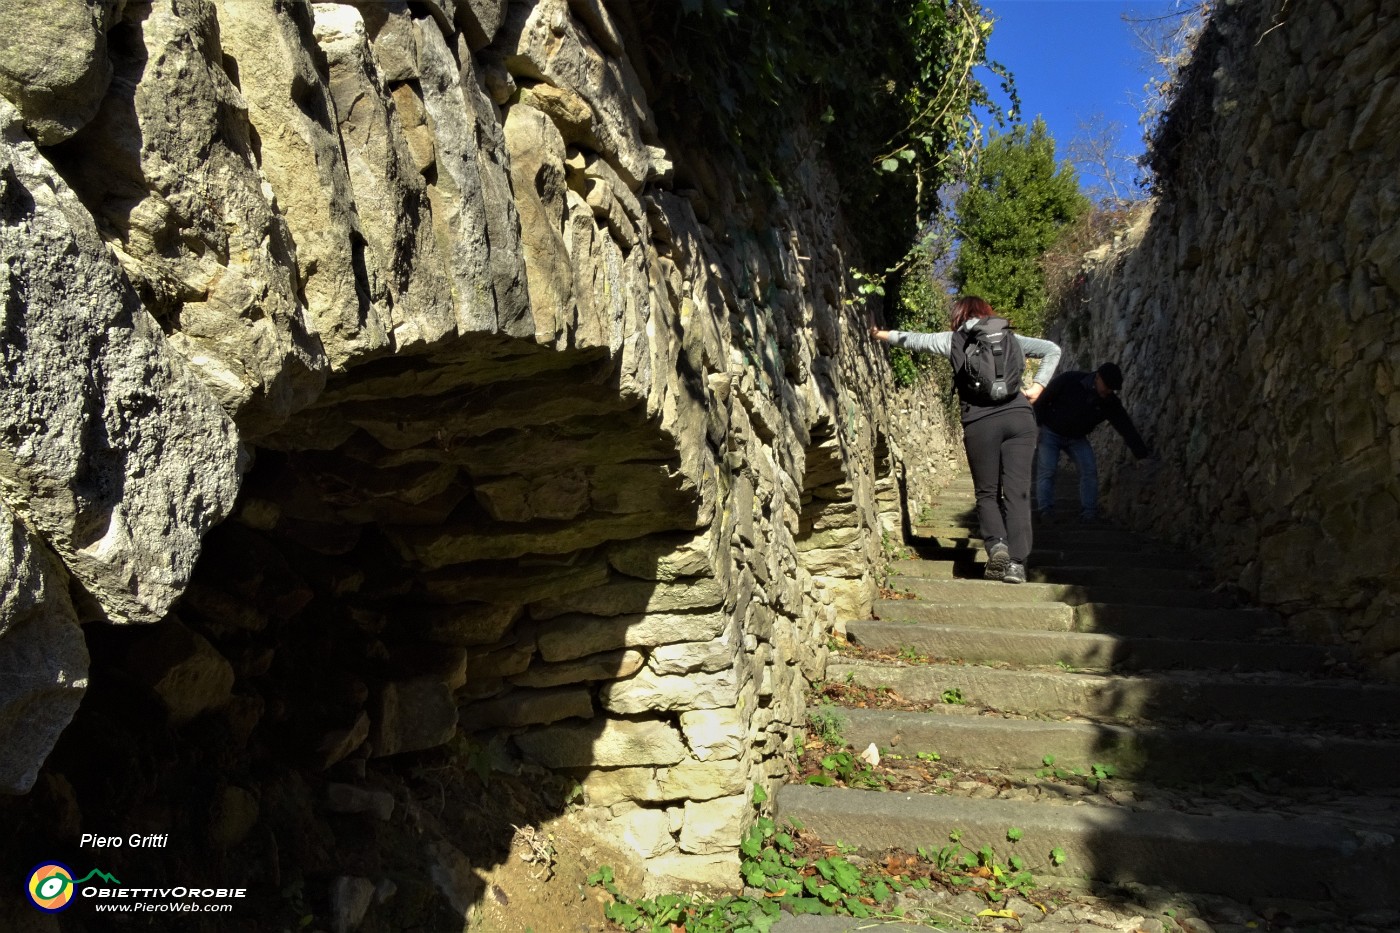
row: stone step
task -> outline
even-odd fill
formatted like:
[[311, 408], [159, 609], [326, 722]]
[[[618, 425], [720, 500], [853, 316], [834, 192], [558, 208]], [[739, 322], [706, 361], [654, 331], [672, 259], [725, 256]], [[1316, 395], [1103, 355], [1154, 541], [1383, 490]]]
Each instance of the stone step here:
[[910, 758], [920, 752], [939, 754], [944, 761], [1009, 773], [1038, 771], [1050, 754], [1058, 766], [1087, 768], [1096, 763], [1114, 766], [1118, 778], [1149, 780], [1162, 784], [1227, 783], [1247, 774], [1299, 787], [1400, 788], [1400, 768], [1394, 767], [1400, 748], [1395, 742], [1354, 739], [1325, 732], [1285, 730], [1131, 728], [1112, 724], [1014, 719], [972, 713], [964, 707], [943, 706], [935, 713], [891, 710], [813, 708], [812, 714], [838, 717], [837, 728], [845, 742], [860, 750], [873, 743], [884, 753], [895, 752]]
[[[1067, 604], [1049, 601], [1025, 602], [999, 601], [936, 604], [907, 600], [878, 600], [874, 610], [884, 623], [906, 630], [912, 635], [921, 624], [980, 626], [992, 629], [1038, 630], [1068, 632], [1074, 630], [1075, 608]], [[868, 623], [864, 621], [847, 621], [847, 629]]]
[[887, 688], [911, 704], [938, 702], [952, 689], [969, 705], [1028, 715], [1084, 717], [1116, 721], [1169, 720], [1304, 723], [1310, 722], [1379, 725], [1400, 721], [1400, 688], [1342, 680], [1311, 680], [1288, 675], [1192, 674], [1175, 672], [1132, 676], [1026, 670], [1000, 670], [979, 666], [946, 664], [902, 665], [833, 659], [828, 665], [827, 681], [850, 683], [872, 689]]
[[[1003, 662], [1018, 666], [1039, 667], [1063, 666], [1073, 670], [1102, 672], [1171, 670], [1185, 668], [1226, 671], [1279, 671], [1322, 674], [1346, 658], [1338, 648], [1334, 653], [1318, 646], [1282, 643], [1130, 637], [1089, 632], [1012, 630], [996, 627], [979, 616], [977, 625], [893, 622], [870, 620], [848, 622], [847, 637], [864, 649], [899, 651], [908, 648], [925, 657], [957, 659], [965, 663], [984, 664]], [[977, 607], [978, 613], [987, 613], [985, 607]]]
[[[879, 620], [907, 624], [926, 623], [986, 626], [1010, 630], [1094, 632], [1128, 637], [1232, 640], [1247, 638], [1278, 623], [1277, 617], [1263, 610], [1144, 606], [1092, 603], [1071, 606], [1073, 613], [1037, 611], [1036, 606], [1059, 604], [1049, 600], [1016, 601], [1012, 591], [1004, 599], [959, 603], [952, 600], [936, 603], [918, 600], [881, 599], [875, 603], [874, 612]], [[1019, 587], [997, 586], [999, 592], [1029, 589], [1034, 583]], [[1018, 607], [1010, 612], [989, 613], [992, 606]]]
[[[1035, 531], [1035, 540], [1038, 545], [1056, 549], [1069, 549], [1082, 547], [1136, 549], [1159, 546], [1134, 533], [1108, 526], [1086, 526], [1082, 527], [1055, 527]], [[921, 545], [943, 546], [939, 543], [949, 538], [954, 542], [982, 542], [981, 530], [975, 521], [949, 521], [937, 523], [913, 522], [910, 529], [913, 540], [908, 542], [910, 546], [917, 547]]]
[[[1021, 856], [1037, 877], [1063, 875], [1117, 882], [1132, 881], [1236, 898], [1283, 897], [1312, 900], [1361, 898], [1388, 908], [1400, 903], [1400, 886], [1379, 879], [1400, 877], [1400, 828], [1367, 832], [1343, 822], [1250, 813], [1204, 816], [1163, 811], [1130, 811], [1098, 806], [1050, 806], [1030, 801], [972, 799], [789, 784], [778, 789], [775, 802], [779, 819], [799, 822], [827, 842], [856, 846], [862, 855], [877, 856], [892, 846], [908, 850], [947, 845], [950, 832], [959, 831], [959, 844], [969, 852], [989, 845], [1003, 861], [1012, 854]], [[1020, 830], [1019, 842], [1008, 842], [1010, 828]], [[1049, 856], [1054, 849], [1063, 854], [1057, 866]]]
[[920, 600], [944, 602], [1027, 602], [1054, 601], [1077, 605], [1088, 602], [1112, 604], [1125, 607], [1144, 606], [1212, 608], [1234, 608], [1234, 600], [1229, 594], [1191, 589], [1160, 589], [1148, 587], [1034, 582], [1017, 585], [985, 580], [930, 578], [919, 575], [938, 571], [939, 565], [913, 561], [902, 561], [892, 565], [891, 588], [917, 596]]
[[[1176, 551], [1154, 550], [1122, 550], [1114, 548], [1086, 549], [1044, 549], [1037, 544], [1027, 561], [1033, 566], [1064, 565], [1084, 565], [1130, 567], [1147, 567], [1201, 570], [1200, 562], [1191, 555]], [[974, 565], [979, 574], [988, 557], [986, 549], [979, 544], [975, 547], [955, 548], [913, 548], [920, 559], [937, 562], [950, 562], [965, 566]]]
[[1173, 568], [1138, 567], [1125, 569], [1116, 567], [1090, 566], [1038, 566], [1032, 563], [1027, 568], [1029, 581], [1044, 582], [1083, 586], [1125, 586], [1142, 589], [1169, 589], [1196, 590], [1208, 588], [1211, 584], [1210, 576], [1204, 572]]

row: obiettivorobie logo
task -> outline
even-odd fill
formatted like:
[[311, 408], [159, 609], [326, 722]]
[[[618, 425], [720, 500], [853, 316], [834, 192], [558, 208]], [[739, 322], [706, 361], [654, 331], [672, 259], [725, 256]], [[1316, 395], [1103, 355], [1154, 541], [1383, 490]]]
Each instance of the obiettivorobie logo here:
[[95, 868], [82, 878], [75, 880], [73, 871], [67, 866], [57, 862], [46, 862], [36, 867], [30, 874], [26, 888], [27, 894], [32, 904], [39, 910], [54, 913], [67, 909], [74, 900], [77, 886], [85, 883], [94, 877], [98, 877], [110, 884], [121, 886], [121, 882], [111, 875]]

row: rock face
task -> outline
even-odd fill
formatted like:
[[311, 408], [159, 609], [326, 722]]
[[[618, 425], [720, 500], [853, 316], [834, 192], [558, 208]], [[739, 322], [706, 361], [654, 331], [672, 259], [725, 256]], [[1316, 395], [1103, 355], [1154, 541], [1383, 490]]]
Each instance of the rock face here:
[[[79, 621], [89, 623], [94, 667], [173, 738], [221, 735], [219, 800], [245, 802], [214, 820], [213, 846], [274, 837], [291, 852], [307, 837], [271, 785], [389, 773], [412, 756], [469, 742], [570, 775], [584, 791], [582, 824], [636, 844], [653, 889], [734, 885], [751, 788], [782, 772], [838, 616], [868, 613], [881, 566], [881, 533], [899, 529], [900, 492], [935, 486], [955, 449], [934, 400], [893, 394], [886, 367], [845, 298], [846, 267], [857, 253], [829, 167], [806, 155], [786, 193], [756, 196], [706, 141], [662, 137], [637, 60], [647, 43], [614, 3], [482, 0], [352, 3], [192, 0], [86, 4], [54, 1], [52, 23], [86, 17], [56, 48], [12, 3], [0, 7], [0, 45], [0, 355], [0, 584], [0, 788], [27, 792], [82, 696], [89, 664]], [[75, 746], [46, 788], [105, 767]], [[327, 894], [350, 917], [364, 912], [364, 884]], [[104, 736], [104, 711], [82, 709], [84, 737]]]
[[1111, 431], [1099, 432], [1106, 499], [1115, 512], [1208, 554], [1221, 578], [1289, 615], [1294, 628], [1326, 642], [1347, 641], [1391, 678], [1400, 678], [1400, 552], [1392, 544], [1400, 514], [1400, 294], [1400, 180], [1394, 170], [1400, 149], [1400, 22], [1382, 3], [1350, 0], [1270, 19], [1280, 4], [1239, 4], [1220, 7], [1168, 125], [1165, 193], [1118, 247], [1090, 257], [1085, 286], [1061, 327], [1060, 341], [1081, 368], [1116, 359], [1126, 374], [1123, 396], [1136, 423], [1164, 457], [1160, 466], [1135, 469]]

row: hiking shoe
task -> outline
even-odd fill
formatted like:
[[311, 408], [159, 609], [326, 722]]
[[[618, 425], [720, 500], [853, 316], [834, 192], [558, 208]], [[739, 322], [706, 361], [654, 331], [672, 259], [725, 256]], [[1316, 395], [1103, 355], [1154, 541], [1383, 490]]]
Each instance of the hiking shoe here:
[[1026, 568], [1022, 563], [1014, 561], [1008, 560], [1006, 567], [1000, 578], [1003, 582], [1013, 584], [1020, 584], [1026, 582]]
[[988, 560], [984, 572], [984, 578], [991, 580], [1002, 580], [1011, 561], [1008, 547], [1004, 542], [994, 541], [988, 545]]

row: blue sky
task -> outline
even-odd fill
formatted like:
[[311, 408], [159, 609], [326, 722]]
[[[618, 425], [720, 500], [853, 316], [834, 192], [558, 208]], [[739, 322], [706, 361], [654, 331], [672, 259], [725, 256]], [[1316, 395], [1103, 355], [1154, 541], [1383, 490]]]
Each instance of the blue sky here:
[[[1014, 77], [1027, 124], [1038, 114], [1045, 118], [1059, 158], [1064, 158], [1070, 142], [1081, 134], [1080, 125], [1098, 113], [1123, 127], [1117, 143], [1121, 155], [1135, 157], [1143, 151], [1139, 114], [1144, 96], [1144, 87], [1153, 73], [1124, 15], [1137, 19], [1159, 17], [1177, 10], [1176, 0], [981, 0], [995, 22], [987, 57], [1004, 65]], [[994, 78], [983, 75], [995, 97], [1002, 99]], [[1081, 183], [1092, 183], [1081, 169]]]

